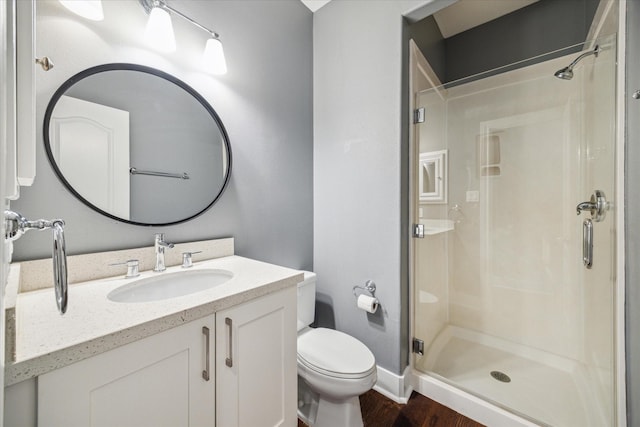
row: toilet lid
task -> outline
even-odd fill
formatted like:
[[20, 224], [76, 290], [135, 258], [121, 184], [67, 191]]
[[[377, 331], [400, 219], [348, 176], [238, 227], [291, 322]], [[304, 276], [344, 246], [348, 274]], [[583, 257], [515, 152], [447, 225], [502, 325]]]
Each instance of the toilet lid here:
[[375, 367], [375, 359], [373, 354], [362, 342], [351, 336], [335, 330], [323, 328], [317, 328], [306, 331], [299, 336], [297, 342], [298, 360], [310, 369], [331, 376], [345, 378], [360, 378], [369, 374]]

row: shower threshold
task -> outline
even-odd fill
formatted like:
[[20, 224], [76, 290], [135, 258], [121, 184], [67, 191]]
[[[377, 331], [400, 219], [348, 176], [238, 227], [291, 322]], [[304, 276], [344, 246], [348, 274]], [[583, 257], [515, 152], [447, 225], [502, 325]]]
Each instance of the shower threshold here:
[[415, 369], [442, 379], [447, 383], [517, 414], [542, 424], [557, 427], [607, 425], [598, 401], [589, 391], [586, 371], [582, 363], [474, 331], [448, 325], [434, 341], [426, 355], [415, 362]]

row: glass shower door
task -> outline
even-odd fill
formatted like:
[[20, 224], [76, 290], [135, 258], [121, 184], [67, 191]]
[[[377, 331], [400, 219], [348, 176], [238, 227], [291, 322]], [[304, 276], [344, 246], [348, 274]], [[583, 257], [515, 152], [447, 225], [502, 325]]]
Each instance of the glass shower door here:
[[[580, 54], [574, 53], [511, 71], [479, 77], [470, 81], [420, 92], [415, 102], [425, 110], [425, 122], [415, 126], [419, 142], [415, 159], [415, 223], [421, 224], [424, 237], [413, 239], [413, 335], [423, 343], [423, 354], [414, 354], [414, 368], [537, 422], [557, 426], [597, 426], [614, 424], [614, 377], [615, 203], [606, 204], [604, 219], [588, 223], [591, 211], [577, 215], [577, 206], [598, 190], [612, 202], [615, 191], [615, 37], [599, 40], [600, 52], [581, 61], [571, 80], [558, 79], [553, 73], [567, 65]], [[582, 263], [592, 237], [593, 262], [589, 269]], [[441, 183], [443, 194], [434, 198], [432, 182]]]

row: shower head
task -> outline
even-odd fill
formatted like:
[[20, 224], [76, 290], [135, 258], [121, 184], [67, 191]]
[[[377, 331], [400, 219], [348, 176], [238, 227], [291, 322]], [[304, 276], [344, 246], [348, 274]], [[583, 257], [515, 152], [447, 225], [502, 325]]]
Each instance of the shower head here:
[[554, 73], [554, 76], [561, 79], [566, 80], [571, 80], [573, 77], [573, 72], [571, 68], [572, 67], [566, 67], [564, 68], [559, 70]]
[[597, 44], [594, 49], [590, 51], [584, 53], [579, 56], [568, 66], [555, 72], [554, 75], [556, 77], [565, 80], [571, 80], [574, 74], [573, 69], [579, 61], [587, 56], [592, 55], [598, 56], [600, 49]]

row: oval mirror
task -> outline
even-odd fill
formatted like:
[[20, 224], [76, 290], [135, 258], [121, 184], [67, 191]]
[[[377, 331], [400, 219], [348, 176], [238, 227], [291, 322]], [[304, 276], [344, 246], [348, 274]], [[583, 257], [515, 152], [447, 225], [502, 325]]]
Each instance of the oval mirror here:
[[218, 200], [229, 181], [231, 166], [231, 152], [227, 133], [219, 117], [206, 100], [187, 84], [164, 72], [146, 66], [118, 63], [97, 66], [78, 73], [63, 84], [53, 96], [46, 110], [43, 131], [46, 151], [52, 166], [59, 178], [72, 193], [91, 208], [111, 218], [137, 225], [168, 225], [183, 222], [202, 214]]

